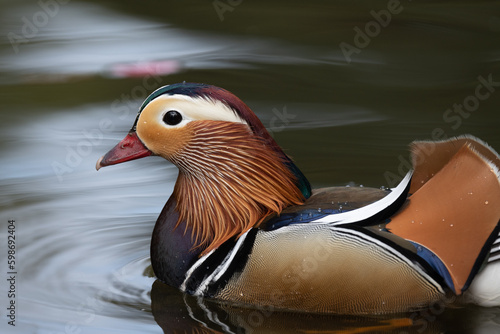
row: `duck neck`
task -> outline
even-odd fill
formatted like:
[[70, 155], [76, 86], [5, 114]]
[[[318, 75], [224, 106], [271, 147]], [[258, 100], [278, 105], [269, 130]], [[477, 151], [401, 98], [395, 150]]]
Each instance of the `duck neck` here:
[[153, 233], [151, 256], [154, 272], [160, 279], [174, 286], [179, 286], [191, 264], [199, 257], [207, 254], [231, 238], [240, 236], [253, 227], [257, 227], [268, 215], [280, 212], [288, 206], [302, 204], [310, 193], [309, 184], [300, 171], [272, 139], [268, 139], [249, 131], [246, 125], [226, 122], [207, 121], [193, 130], [194, 134], [188, 145], [169, 160], [179, 168], [179, 174], [171, 197], [165, 206], [158, 220]]
[[297, 177], [289, 166], [294, 166], [281, 150], [277, 151], [264, 140], [250, 131], [246, 125], [238, 123], [207, 121], [199, 124], [199, 128], [193, 129], [195, 134], [182, 153], [170, 159], [179, 169], [179, 175], [172, 195], [176, 202], [176, 210], [179, 215], [178, 222], [179, 226], [185, 223], [184, 229], [189, 230], [195, 246], [200, 249], [203, 256], [232, 237], [237, 237], [256, 226], [268, 215], [281, 212], [286, 206], [302, 204], [306, 197], [299, 187]]

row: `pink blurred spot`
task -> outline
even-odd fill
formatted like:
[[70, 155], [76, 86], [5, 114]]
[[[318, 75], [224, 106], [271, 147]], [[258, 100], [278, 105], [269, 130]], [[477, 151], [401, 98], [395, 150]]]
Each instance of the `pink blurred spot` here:
[[142, 77], [154, 75], [166, 75], [175, 73], [180, 70], [181, 66], [180, 62], [173, 60], [161, 60], [157, 61], [152, 61], [133, 63], [124, 63], [112, 65], [110, 69], [110, 74], [115, 77]]

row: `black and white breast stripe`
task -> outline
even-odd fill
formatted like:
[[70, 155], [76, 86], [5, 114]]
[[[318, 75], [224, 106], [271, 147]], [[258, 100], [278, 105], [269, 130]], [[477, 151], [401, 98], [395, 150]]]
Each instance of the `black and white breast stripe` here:
[[310, 222], [313, 223], [327, 223], [333, 225], [337, 225], [355, 223], [358, 225], [368, 225], [378, 223], [394, 214], [406, 200], [409, 190], [413, 173], [413, 169], [406, 174], [406, 175], [397, 187], [393, 189], [388, 195], [379, 200], [360, 208], [345, 212], [328, 215], [322, 218]]
[[241, 236], [236, 240], [228, 241], [216, 249], [201, 258], [193, 264], [187, 272], [184, 280], [180, 287], [180, 290], [197, 296], [212, 296], [220, 289], [224, 287], [232, 276], [243, 269], [246, 264], [249, 255], [252, 249], [258, 229], [252, 228]]

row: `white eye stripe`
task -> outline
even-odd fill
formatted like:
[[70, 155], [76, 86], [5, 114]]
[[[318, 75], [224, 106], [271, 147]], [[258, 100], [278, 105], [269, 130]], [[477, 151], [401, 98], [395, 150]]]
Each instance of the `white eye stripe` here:
[[177, 126], [182, 126], [190, 121], [197, 120], [213, 120], [233, 122], [248, 124], [244, 120], [237, 115], [233, 110], [220, 101], [216, 101], [200, 97], [193, 98], [185, 95], [167, 95], [163, 96], [160, 96], [149, 103], [157, 105], [156, 104], [161, 103], [162, 112], [158, 116], [162, 118], [160, 120], [163, 124], [163, 118], [166, 113], [171, 110], [176, 110], [182, 115], [183, 119]]

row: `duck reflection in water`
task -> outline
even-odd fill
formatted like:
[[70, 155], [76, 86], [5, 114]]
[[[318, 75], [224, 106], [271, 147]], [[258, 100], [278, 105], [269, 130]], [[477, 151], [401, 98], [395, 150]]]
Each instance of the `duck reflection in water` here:
[[[270, 307], [252, 308], [228, 304], [184, 294], [176, 289], [157, 280], [153, 285], [151, 293], [153, 315], [155, 320], [166, 334], [193, 333], [279, 333], [287, 334], [294, 333], [416, 333], [439, 333], [443, 332], [440, 320], [429, 310], [414, 312], [406, 314], [386, 315], [357, 316], [325, 315], [295, 312], [286, 312]], [[432, 321], [428, 320], [432, 317]]]

